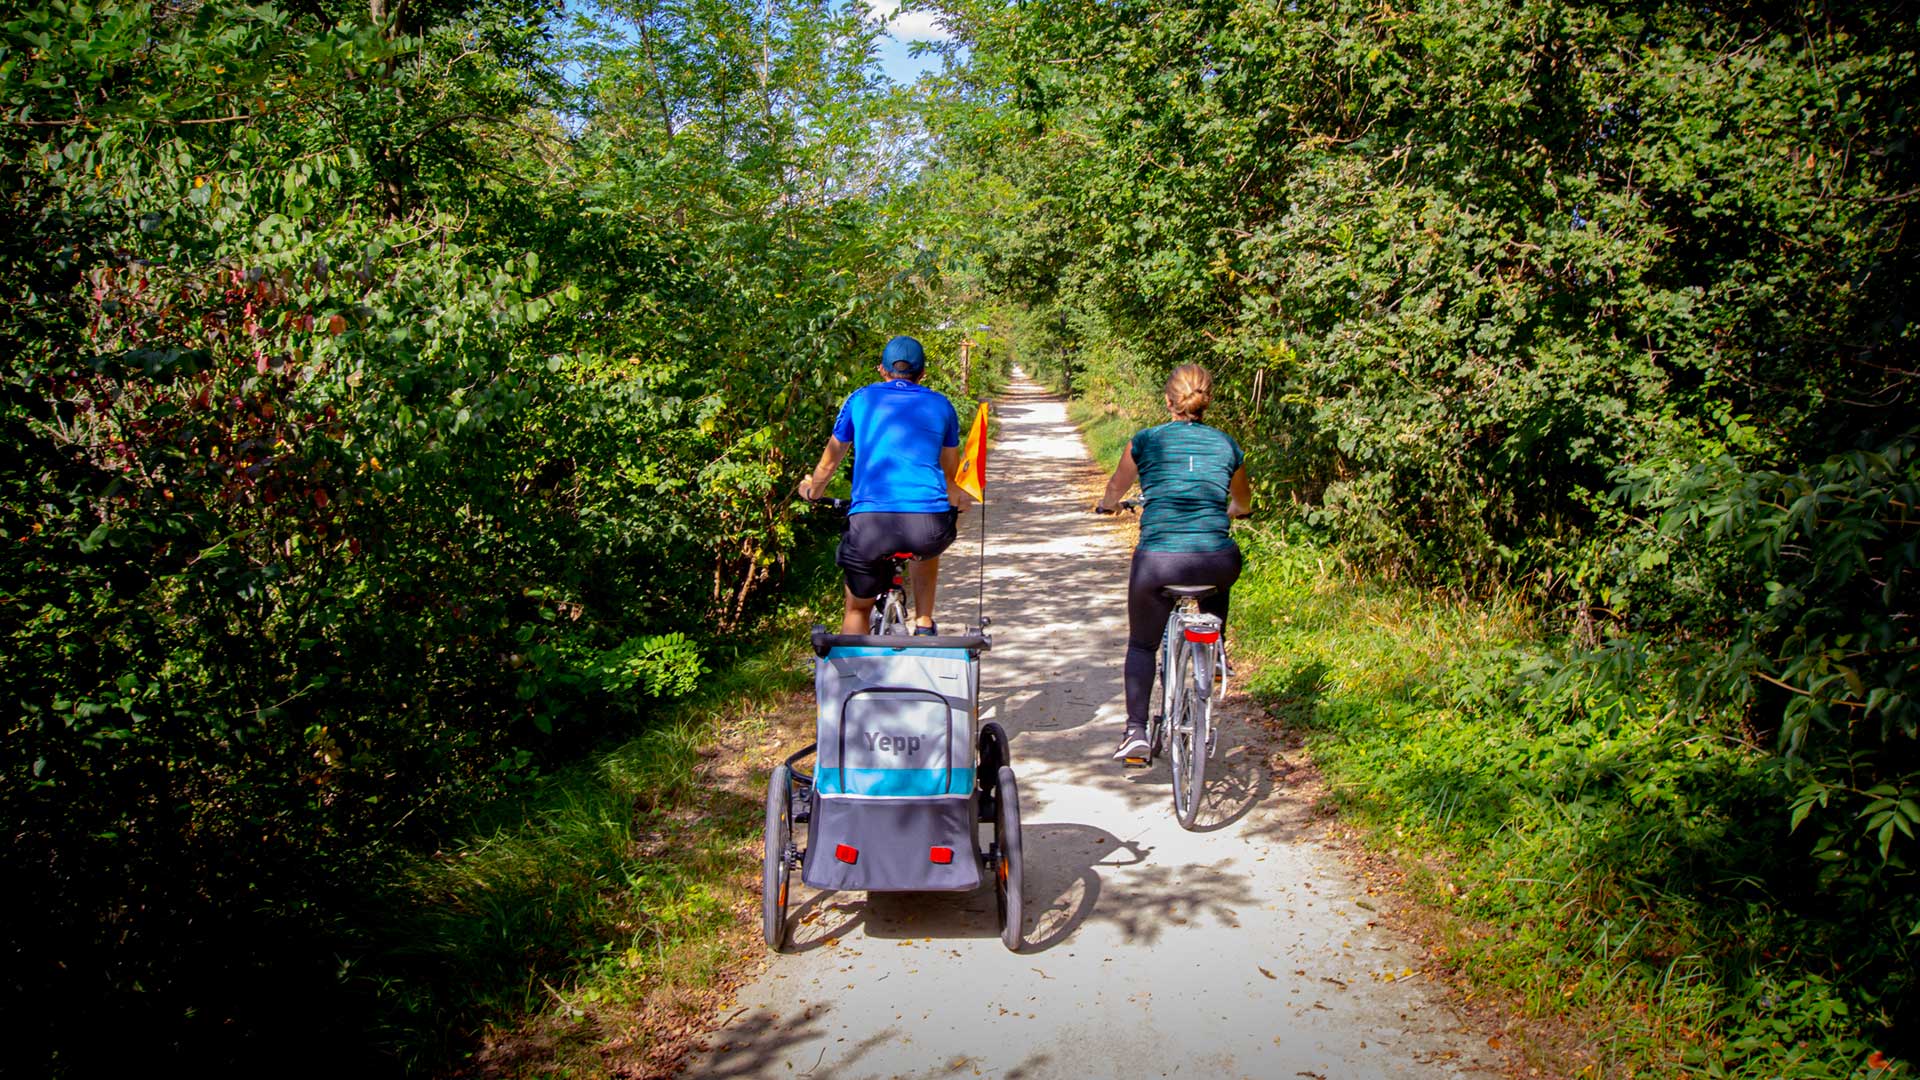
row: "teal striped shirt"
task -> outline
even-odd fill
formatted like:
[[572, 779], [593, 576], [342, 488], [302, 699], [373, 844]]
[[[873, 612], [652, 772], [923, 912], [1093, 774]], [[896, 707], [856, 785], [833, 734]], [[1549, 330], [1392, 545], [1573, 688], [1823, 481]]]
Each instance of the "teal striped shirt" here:
[[1230, 435], [1198, 422], [1174, 421], [1137, 432], [1130, 444], [1145, 504], [1142, 514], [1138, 549], [1165, 552], [1208, 552], [1232, 547], [1227, 511], [1231, 478], [1244, 462], [1242, 450]]

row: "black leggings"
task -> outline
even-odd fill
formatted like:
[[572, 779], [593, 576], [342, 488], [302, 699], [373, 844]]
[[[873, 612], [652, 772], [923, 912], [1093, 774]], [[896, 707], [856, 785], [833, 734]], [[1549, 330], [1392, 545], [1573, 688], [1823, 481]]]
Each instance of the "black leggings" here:
[[1127, 725], [1144, 727], [1147, 723], [1156, 668], [1156, 657], [1174, 601], [1158, 591], [1168, 585], [1218, 585], [1218, 591], [1198, 602], [1204, 612], [1218, 616], [1224, 625], [1228, 612], [1230, 588], [1242, 571], [1242, 555], [1237, 546], [1206, 552], [1166, 552], [1135, 550], [1128, 583], [1128, 642], [1124, 667]]

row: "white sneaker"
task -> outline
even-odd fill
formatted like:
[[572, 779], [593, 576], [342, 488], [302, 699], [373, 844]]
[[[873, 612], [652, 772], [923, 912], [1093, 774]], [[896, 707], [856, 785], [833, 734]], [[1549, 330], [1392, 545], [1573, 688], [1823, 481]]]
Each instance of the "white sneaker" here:
[[1119, 746], [1113, 755], [1113, 760], [1120, 761], [1125, 767], [1144, 768], [1150, 764], [1151, 748], [1144, 729], [1129, 727], [1125, 732]]

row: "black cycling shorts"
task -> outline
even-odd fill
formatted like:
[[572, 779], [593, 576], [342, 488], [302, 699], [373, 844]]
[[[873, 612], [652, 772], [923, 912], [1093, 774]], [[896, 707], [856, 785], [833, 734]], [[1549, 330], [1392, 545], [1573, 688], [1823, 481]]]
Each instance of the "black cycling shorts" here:
[[847, 518], [847, 529], [841, 540], [835, 562], [844, 569], [847, 588], [855, 597], [870, 598], [881, 596], [892, 583], [893, 555], [906, 552], [923, 559], [939, 555], [953, 543], [956, 535], [958, 510], [951, 508], [944, 512], [917, 513], [876, 511], [853, 514]]

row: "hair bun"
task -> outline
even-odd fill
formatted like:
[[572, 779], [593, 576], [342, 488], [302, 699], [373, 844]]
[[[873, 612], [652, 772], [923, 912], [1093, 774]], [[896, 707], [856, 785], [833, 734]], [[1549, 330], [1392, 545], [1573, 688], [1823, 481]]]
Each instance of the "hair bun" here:
[[1203, 367], [1197, 364], [1186, 364], [1175, 367], [1164, 387], [1164, 393], [1168, 406], [1177, 416], [1199, 420], [1211, 402], [1212, 390], [1212, 379], [1210, 373]]

